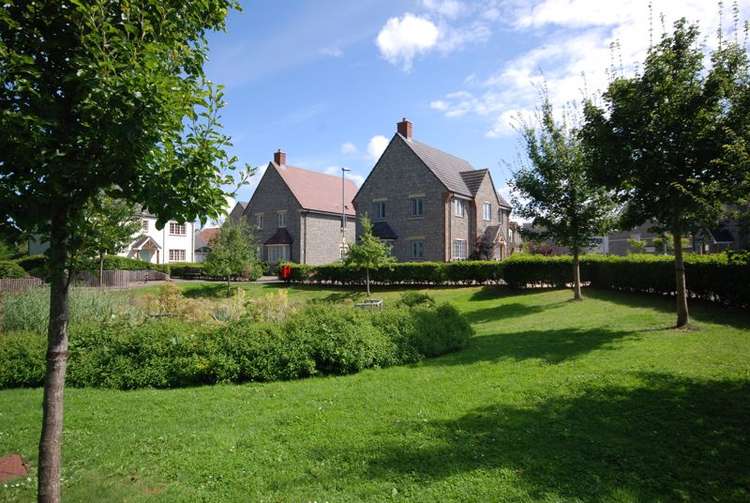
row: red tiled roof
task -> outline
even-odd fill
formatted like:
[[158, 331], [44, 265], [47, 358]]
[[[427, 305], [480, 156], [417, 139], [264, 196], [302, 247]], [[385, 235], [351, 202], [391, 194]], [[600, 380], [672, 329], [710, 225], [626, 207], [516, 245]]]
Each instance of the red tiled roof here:
[[[275, 168], [304, 209], [338, 214], [342, 212], [341, 204], [342, 194], [342, 181], [340, 176], [327, 174], [319, 172], [286, 165], [280, 166], [275, 163], [269, 163]], [[354, 216], [355, 212], [352, 201], [357, 191], [355, 184], [347, 179], [344, 183], [344, 195], [347, 215]]]
[[219, 235], [221, 229], [217, 227], [215, 228], [207, 228], [200, 230], [196, 238], [196, 242], [207, 245], [215, 238]]

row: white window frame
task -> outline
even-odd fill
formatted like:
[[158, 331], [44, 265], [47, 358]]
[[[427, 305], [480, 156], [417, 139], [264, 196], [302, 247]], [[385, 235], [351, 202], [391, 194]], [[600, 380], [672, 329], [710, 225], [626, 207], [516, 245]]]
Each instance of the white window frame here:
[[283, 211], [278, 211], [276, 215], [277, 217], [277, 228], [286, 228], [287, 226], [287, 211], [285, 210], [281, 210]]
[[263, 213], [256, 213], [255, 216], [255, 225], [257, 229], [261, 230], [263, 229], [263, 225], [264, 215]]
[[278, 263], [290, 260], [290, 246], [286, 244], [275, 244], [273, 245], [266, 245], [267, 251], [267, 258], [269, 263]]
[[187, 234], [186, 228], [186, 224], [181, 224], [174, 222], [169, 222], [169, 236], [186, 236]]
[[420, 196], [415, 196], [410, 198], [411, 213], [411, 217], [419, 218], [424, 216], [424, 198]]
[[452, 258], [455, 259], [462, 260], [467, 258], [467, 241], [464, 239], [454, 239], [452, 245]]
[[[424, 239], [414, 239], [410, 241], [410, 258], [420, 259], [424, 258]], [[419, 250], [416, 249], [419, 248]]]
[[489, 202], [484, 202], [483, 205], [483, 220], [486, 221], [491, 221], [492, 213], [492, 204]]
[[[185, 249], [169, 249], [169, 262], [185, 262], [187, 258], [186, 251]], [[178, 257], [180, 254], [181, 258]]]
[[465, 217], [466, 209], [466, 205], [464, 200], [459, 198], [454, 198], [454, 216], [458, 217], [463, 218]]

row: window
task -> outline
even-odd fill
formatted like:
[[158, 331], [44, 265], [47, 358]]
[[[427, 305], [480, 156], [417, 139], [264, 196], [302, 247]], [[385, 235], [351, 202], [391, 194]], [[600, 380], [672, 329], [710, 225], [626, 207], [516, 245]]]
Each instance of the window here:
[[169, 262], [184, 262], [186, 259], [186, 251], [183, 249], [169, 249]]
[[411, 258], [424, 258], [424, 240], [412, 240], [411, 243]]
[[466, 240], [462, 239], [457, 239], [453, 241], [453, 259], [467, 259], [467, 245]]
[[424, 199], [420, 197], [411, 198], [411, 215], [414, 217], [423, 217], [423, 205]]
[[259, 213], [255, 214], [255, 224], [258, 230], [259, 229], [263, 229], [263, 215], [262, 213]]
[[287, 212], [285, 211], [281, 211], [277, 212], [277, 227], [281, 228], [286, 227], [286, 220]]
[[465, 201], [461, 199], [454, 199], [454, 215], [458, 217], [464, 217], [465, 215]]
[[268, 263], [276, 263], [289, 260], [289, 245], [267, 245]]
[[386, 217], [386, 202], [384, 201], [377, 201], [374, 203], [375, 211], [375, 218], [380, 219], [385, 219]]
[[148, 232], [149, 230], [149, 222], [147, 219], [143, 219], [142, 222], [142, 231], [144, 232]]
[[491, 219], [492, 211], [492, 207], [491, 203], [487, 202], [483, 202], [483, 220], [488, 221], [492, 220]]
[[503, 225], [503, 213], [502, 209], [499, 209], [498, 212], [498, 220], [500, 225]]
[[169, 229], [170, 235], [178, 236], [182, 236], [186, 235], [186, 227], [184, 224], [180, 224], [172, 222], [169, 225]]

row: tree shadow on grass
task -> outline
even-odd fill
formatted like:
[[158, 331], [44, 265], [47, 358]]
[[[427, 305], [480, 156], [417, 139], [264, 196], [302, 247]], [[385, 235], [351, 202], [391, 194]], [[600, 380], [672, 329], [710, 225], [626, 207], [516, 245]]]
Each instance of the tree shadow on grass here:
[[519, 361], [538, 358], [548, 364], [557, 364], [574, 359], [595, 350], [608, 349], [617, 349], [618, 343], [626, 339], [639, 337], [638, 332], [630, 331], [611, 330], [606, 328], [580, 329], [576, 328], [563, 328], [565, 329], [534, 330], [496, 335], [479, 336], [472, 338], [469, 349], [434, 359], [426, 360], [421, 364], [429, 366], [463, 365], [483, 361], [496, 362], [508, 359]]
[[360, 454], [366, 461], [365, 478], [391, 480], [406, 477], [425, 484], [451, 476], [476, 472], [481, 477], [489, 470], [502, 470], [533, 499], [572, 499], [583, 501], [621, 500], [660, 501], [748, 501], [750, 497], [750, 444], [746, 421], [750, 414], [750, 383], [746, 381], [700, 381], [663, 374], [639, 373], [641, 384], [630, 387], [618, 385], [593, 385], [576, 396], [555, 397], [522, 406], [501, 403], [476, 409], [456, 419], [408, 422], [398, 421], [381, 433], [382, 443], [376, 451], [369, 449]]
[[474, 324], [499, 321], [504, 319], [520, 317], [540, 313], [552, 309], [559, 308], [566, 304], [566, 300], [562, 302], [550, 303], [539, 305], [534, 305], [519, 303], [506, 303], [480, 309], [465, 312], [464, 316], [470, 323]]

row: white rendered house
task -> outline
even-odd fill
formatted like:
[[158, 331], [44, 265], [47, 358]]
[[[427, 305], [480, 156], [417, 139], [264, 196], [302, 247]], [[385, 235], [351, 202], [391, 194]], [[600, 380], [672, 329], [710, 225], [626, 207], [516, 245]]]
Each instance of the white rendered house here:
[[[155, 264], [165, 264], [177, 262], [195, 262], [195, 241], [194, 226], [192, 222], [179, 223], [173, 220], [168, 221], [162, 230], [156, 228], [157, 217], [143, 212], [141, 216], [141, 229], [133, 235], [133, 241], [117, 255], [140, 260]], [[44, 253], [49, 247], [49, 243], [31, 239], [29, 243], [29, 255]]]

